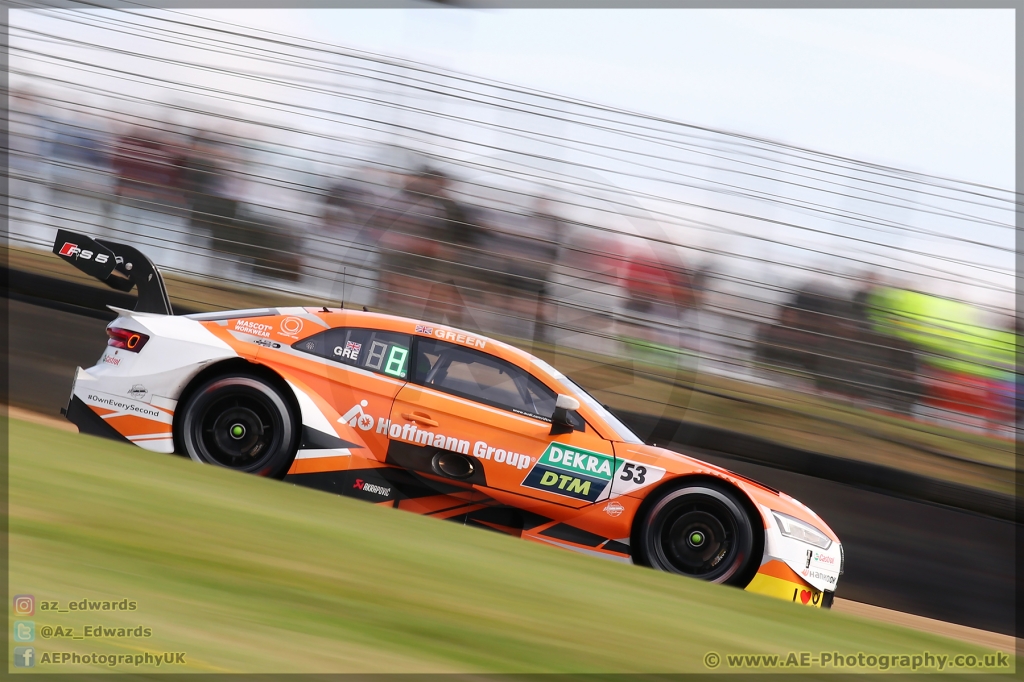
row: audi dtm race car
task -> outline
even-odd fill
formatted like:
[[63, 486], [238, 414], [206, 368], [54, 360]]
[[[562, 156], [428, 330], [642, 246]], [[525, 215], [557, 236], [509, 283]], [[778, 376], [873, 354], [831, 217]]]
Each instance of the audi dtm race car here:
[[60, 230], [52, 251], [83, 271], [122, 291], [139, 290], [135, 311], [113, 308], [118, 316], [107, 328], [108, 345], [94, 368], [77, 369], [66, 417], [83, 432], [125, 441], [154, 452], [186, 454], [197, 462], [284, 480], [418, 513], [494, 530], [575, 551], [729, 585], [816, 607], [830, 607], [842, 568], [844, 551], [836, 535], [813, 511], [787, 495], [685, 454], [645, 444], [593, 397], [548, 363], [505, 343], [443, 325], [363, 311], [309, 307], [271, 308], [175, 316], [158, 270], [135, 248]]

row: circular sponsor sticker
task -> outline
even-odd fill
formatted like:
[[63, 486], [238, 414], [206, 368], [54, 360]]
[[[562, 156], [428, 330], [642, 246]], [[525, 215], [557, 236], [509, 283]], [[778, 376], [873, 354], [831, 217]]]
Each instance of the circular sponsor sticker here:
[[611, 517], [618, 517], [624, 511], [624, 507], [620, 503], [613, 501], [611, 501], [604, 507], [604, 511]]

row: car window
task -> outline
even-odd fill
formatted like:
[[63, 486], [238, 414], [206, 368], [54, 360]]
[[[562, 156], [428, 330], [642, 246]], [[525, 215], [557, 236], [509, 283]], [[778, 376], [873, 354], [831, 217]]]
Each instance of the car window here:
[[337, 328], [325, 331], [293, 344], [293, 348], [329, 359], [342, 364], [361, 368], [402, 379], [407, 378], [411, 341], [409, 335], [363, 328]]
[[532, 375], [513, 364], [479, 351], [432, 339], [419, 339], [414, 374], [415, 382], [461, 397], [549, 421], [555, 406], [555, 393]]

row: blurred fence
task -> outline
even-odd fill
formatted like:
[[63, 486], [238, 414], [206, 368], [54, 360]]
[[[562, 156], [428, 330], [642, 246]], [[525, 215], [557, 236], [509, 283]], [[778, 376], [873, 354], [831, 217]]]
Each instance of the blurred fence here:
[[[673, 407], [692, 419], [744, 421], [755, 431], [787, 429], [819, 445], [832, 432], [882, 430], [885, 437], [1011, 471], [1016, 387], [1013, 303], [1014, 193], [577, 100], [416, 63], [172, 12], [12, 11], [10, 34], [10, 244], [16, 249], [48, 249], [58, 226], [138, 244], [163, 270], [216, 286], [253, 287], [366, 306], [504, 337], [575, 367], [577, 377], [615, 407], [650, 413]], [[681, 387], [801, 414], [798, 425], [703, 403]], [[216, 307], [220, 302], [213, 287], [193, 302]]]

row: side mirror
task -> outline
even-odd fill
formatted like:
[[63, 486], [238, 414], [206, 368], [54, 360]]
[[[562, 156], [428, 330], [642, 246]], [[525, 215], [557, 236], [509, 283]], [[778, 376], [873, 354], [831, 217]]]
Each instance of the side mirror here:
[[555, 408], [552, 417], [552, 426], [550, 431], [550, 435], [559, 435], [572, 432], [574, 428], [569, 418], [569, 413], [578, 410], [580, 406], [579, 401], [574, 397], [564, 394], [559, 394], [556, 399]]

